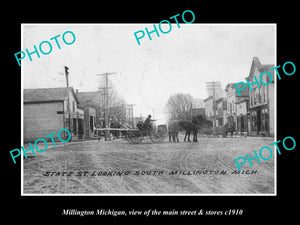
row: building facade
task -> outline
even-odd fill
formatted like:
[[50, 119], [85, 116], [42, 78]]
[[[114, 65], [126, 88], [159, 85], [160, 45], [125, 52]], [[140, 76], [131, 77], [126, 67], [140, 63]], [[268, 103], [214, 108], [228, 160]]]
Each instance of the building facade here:
[[250, 125], [250, 119], [248, 114], [249, 104], [249, 100], [247, 99], [239, 99], [236, 101], [237, 117], [237, 132], [241, 134], [248, 134], [248, 128]]
[[225, 117], [226, 123], [232, 123], [233, 121], [235, 128], [236, 131], [237, 129], [237, 106], [236, 108], [237, 92], [235, 87], [235, 83], [229, 83], [228, 85], [227, 83], [225, 90], [227, 94], [227, 111]]
[[103, 110], [104, 109], [99, 106], [103, 104], [103, 97], [99, 91], [97, 92], [80, 92], [76, 89], [76, 95], [78, 98], [81, 107], [84, 108], [85, 116], [85, 129], [86, 133], [87, 131], [89, 132], [85, 135], [90, 136], [93, 131], [94, 127], [103, 127], [103, 119], [104, 121], [103, 114]]
[[205, 112], [205, 103], [202, 99], [196, 98], [197, 99], [193, 99], [192, 104], [192, 106], [190, 110], [191, 116], [191, 117], [195, 117], [201, 115], [206, 115]]
[[227, 102], [226, 98], [218, 98], [220, 99], [216, 100], [216, 125], [217, 127], [225, 125], [226, 121], [226, 117], [225, 116], [227, 112]]
[[235, 90], [236, 92], [236, 103], [235, 101], [236, 106], [236, 110], [237, 132], [241, 134], [250, 134], [248, 133], [248, 129], [250, 126], [249, 107], [249, 87], [247, 86], [242, 90], [240, 90], [240, 96], [237, 92], [237, 90]]
[[78, 122], [78, 120], [83, 118], [78, 111], [77, 104], [78, 106], [78, 100], [74, 92], [72, 87], [68, 88], [65, 87], [61, 88], [53, 88], [31, 89], [24, 89], [23, 104], [23, 112], [24, 142], [33, 141], [38, 138], [43, 138], [48, 135], [54, 132], [57, 133], [60, 129], [64, 128], [68, 129], [71, 133], [73, 139], [78, 138], [78, 133], [83, 132], [82, 127]]
[[85, 138], [90, 138], [94, 137], [95, 133], [96, 123], [96, 109], [92, 108], [94, 107], [86, 106], [84, 109], [84, 122], [85, 130]]
[[208, 119], [212, 121], [214, 116], [213, 101], [213, 97], [211, 96], [207, 97], [209, 98], [204, 99], [205, 109], [205, 114], [207, 118]]
[[201, 115], [205, 115], [205, 108], [191, 108], [191, 116], [194, 117]]
[[[256, 83], [251, 85], [252, 90], [253, 91], [249, 90], [249, 104], [250, 124], [249, 131], [251, 135], [274, 136], [274, 125], [275, 121], [274, 114], [275, 109], [274, 80], [275, 79], [273, 70], [269, 70], [275, 66], [271, 64], [263, 64], [259, 61], [258, 57], [253, 57], [253, 59], [249, 75], [247, 78], [250, 84], [256, 81], [254, 77], [259, 81], [259, 87]], [[260, 73], [267, 71], [273, 76], [272, 82], [268, 85], [263, 85], [259, 80]], [[271, 78], [267, 74], [261, 78], [264, 83], [269, 83]]]
[[84, 117], [85, 119], [84, 114], [84, 109], [82, 108], [78, 105], [77, 108], [77, 119], [78, 117], [77, 124], [78, 122], [77, 126], [78, 138], [81, 139], [85, 138], [86, 137], [85, 134], [85, 130]]

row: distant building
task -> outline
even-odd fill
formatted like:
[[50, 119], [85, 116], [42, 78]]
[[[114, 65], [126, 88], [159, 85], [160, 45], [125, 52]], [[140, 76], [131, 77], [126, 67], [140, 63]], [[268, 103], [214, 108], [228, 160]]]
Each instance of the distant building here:
[[201, 115], [205, 115], [205, 108], [193, 108], [190, 110], [192, 110], [191, 114], [193, 118], [194, 117]]
[[84, 117], [84, 109], [79, 106], [77, 106], [77, 113], [78, 119], [77, 124], [78, 138], [81, 139], [85, 138], [85, 132]]
[[228, 85], [227, 83], [225, 90], [227, 94], [227, 108], [226, 119], [226, 123], [234, 122], [235, 126], [235, 129], [237, 129], [237, 112], [236, 105], [237, 95], [238, 95], [235, 87], [235, 83], [229, 83]]
[[[91, 136], [93, 132], [94, 127], [105, 127], [104, 100], [103, 96], [100, 91], [94, 92], [82, 92], [76, 91], [76, 95], [77, 95], [81, 106], [85, 108], [85, 114], [86, 118], [90, 118], [85, 120], [86, 126], [86, 133], [88, 128], [89, 136]], [[112, 121], [116, 121], [121, 124], [132, 124], [132, 113], [132, 108], [131, 108], [124, 104], [116, 104], [110, 103], [109, 108], [109, 125]], [[129, 118], [128, 114], [131, 115]]]
[[227, 93], [227, 105], [226, 122], [232, 122], [232, 120], [235, 124], [235, 128], [237, 132], [248, 132], [248, 128], [250, 122], [248, 114], [249, 106], [249, 89], [247, 85], [244, 89], [240, 91], [241, 96], [238, 95], [235, 85], [235, 83], [228, 83], [225, 89]]
[[218, 98], [220, 99], [216, 100], [216, 127], [225, 125], [226, 121], [226, 117], [225, 117], [227, 110], [227, 103], [226, 98]]
[[196, 99], [194, 99], [192, 103], [192, 106], [190, 110], [191, 110], [191, 116], [194, 117], [200, 115], [205, 115], [205, 104], [203, 100], [198, 98]]
[[52, 88], [30, 89], [24, 89], [23, 103], [24, 129], [24, 142], [33, 141], [38, 138], [42, 138], [54, 132], [56, 133], [63, 128], [67, 128], [71, 133], [72, 139], [77, 138], [79, 133], [83, 133], [83, 116], [82, 109], [78, 109], [78, 100], [72, 87], [68, 88], [62, 87], [60, 88]]
[[84, 108], [85, 116], [85, 130], [89, 132], [85, 134], [87, 135], [85, 136], [90, 136], [93, 132], [94, 127], [95, 127], [99, 126], [104, 127], [103, 122], [104, 124], [103, 112], [103, 108], [100, 107], [100, 104], [103, 104], [103, 97], [100, 92], [80, 92], [76, 89], [76, 95], [78, 98], [81, 107]]
[[210, 96], [209, 97], [203, 100], [205, 105], [205, 114], [208, 120], [213, 121], [214, 114], [213, 103], [213, 98], [214, 97]]
[[243, 134], [248, 134], [248, 130], [250, 126], [249, 107], [249, 89], [247, 85], [246, 88], [240, 91], [240, 95], [242, 96], [237, 95], [236, 98], [236, 106], [237, 124], [237, 130], [240, 134], [241, 131]]
[[[79, 101], [79, 106], [83, 109], [84, 113], [84, 136], [85, 138], [89, 138], [94, 137], [95, 131], [95, 129], [97, 126], [96, 120], [97, 116], [96, 109], [95, 107], [99, 108], [98, 107], [100, 106], [96, 106], [96, 102], [94, 102], [92, 101], [96, 98], [97, 94], [96, 92], [81, 92], [79, 93], [77, 89], [76, 91], [76, 95]], [[94, 94], [89, 94], [89, 93], [93, 93]]]
[[[274, 82], [275, 77], [274, 74], [274, 70], [269, 70], [275, 66], [271, 64], [263, 64], [259, 61], [258, 57], [253, 57], [253, 59], [249, 75], [247, 78], [250, 84], [251, 83], [255, 82], [254, 77], [255, 75], [258, 81], [259, 80], [259, 76], [261, 72], [267, 71], [271, 73], [274, 79], [269, 85], [260, 84], [260, 89], [257, 84], [251, 85], [252, 93], [249, 89], [249, 99], [250, 97], [249, 103], [250, 123], [249, 132], [253, 135], [259, 135], [274, 136], [274, 113], [275, 109]], [[269, 76], [266, 75], [262, 77], [264, 83], [268, 83], [270, 80]]]

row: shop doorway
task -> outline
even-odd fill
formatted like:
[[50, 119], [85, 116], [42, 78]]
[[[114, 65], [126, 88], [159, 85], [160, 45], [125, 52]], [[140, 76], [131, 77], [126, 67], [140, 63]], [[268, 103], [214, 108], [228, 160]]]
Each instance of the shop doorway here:
[[257, 134], [259, 134], [261, 130], [261, 110], [257, 110]]

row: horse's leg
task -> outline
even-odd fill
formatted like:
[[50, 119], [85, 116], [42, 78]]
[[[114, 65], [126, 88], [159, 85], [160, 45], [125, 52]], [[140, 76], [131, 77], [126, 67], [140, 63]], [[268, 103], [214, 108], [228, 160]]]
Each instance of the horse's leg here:
[[171, 137], [171, 132], [170, 131], [168, 132], [169, 136], [169, 142], [172, 142]]
[[196, 142], [197, 142], [197, 132], [194, 131], [193, 134], [193, 141]]
[[188, 132], [188, 142], [190, 142], [190, 132]]
[[179, 142], [178, 133], [177, 131], [176, 134], [177, 142]]
[[186, 141], [187, 133], [188, 135], [187, 131], [185, 132], [184, 143]]

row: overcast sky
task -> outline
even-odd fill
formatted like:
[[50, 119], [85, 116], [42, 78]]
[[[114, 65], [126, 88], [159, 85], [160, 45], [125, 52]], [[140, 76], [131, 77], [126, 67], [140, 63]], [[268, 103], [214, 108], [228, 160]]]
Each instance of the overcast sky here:
[[141, 45], [137, 44], [134, 34], [137, 30], [153, 29], [153, 24], [71, 24], [44, 24], [23, 24], [22, 48], [23, 52], [27, 47], [30, 52], [33, 51], [33, 45], [39, 46], [41, 41], [50, 41], [50, 38], [70, 30], [76, 35], [76, 41], [71, 45], [64, 44], [60, 36], [58, 39], [62, 49], [58, 50], [55, 41], [51, 41], [53, 49], [49, 55], [31, 56], [34, 61], [30, 62], [27, 56], [22, 62], [23, 88], [35, 88], [62, 87], [66, 86], [63, 66], [69, 66], [69, 78], [70, 86], [81, 91], [97, 91], [99, 84], [98, 74], [109, 72], [116, 72], [118, 73], [109, 77], [119, 94], [123, 96], [128, 104], [136, 104], [134, 111], [135, 116], [152, 114], [154, 109], [156, 119], [161, 123], [165, 121], [164, 107], [170, 95], [176, 93], [189, 93], [195, 98], [207, 98], [206, 81], [221, 81], [223, 89], [229, 83], [243, 81], [249, 74], [253, 56], [258, 56], [262, 64], [275, 64], [275, 26], [271, 24], [240, 25], [196, 24], [180, 24], [180, 29], [173, 23], [171, 32], [167, 34], [160, 33], [160, 38], [153, 32], [151, 41], [147, 36], [140, 40]]

